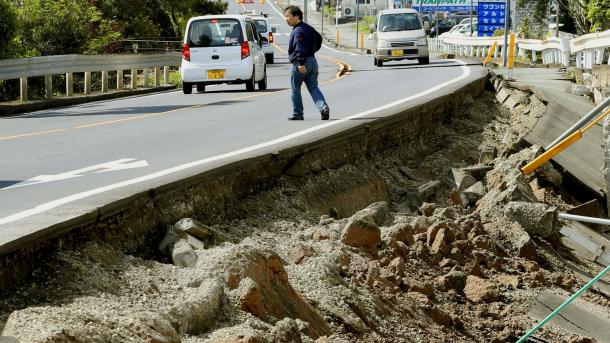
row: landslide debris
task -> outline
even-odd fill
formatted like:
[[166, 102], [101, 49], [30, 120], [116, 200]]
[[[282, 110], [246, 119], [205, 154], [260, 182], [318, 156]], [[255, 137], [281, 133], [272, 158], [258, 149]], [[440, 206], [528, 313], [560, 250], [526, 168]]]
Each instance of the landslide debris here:
[[[79, 250], [57, 252], [37, 274], [33, 282], [0, 300], [2, 335], [15, 337], [24, 342], [481, 342], [513, 342], [536, 322], [526, 314], [533, 298], [544, 288], [563, 295], [575, 292], [582, 283], [567, 265], [566, 258], [592, 272], [596, 267], [578, 260], [558, 242], [556, 211], [570, 208], [569, 199], [561, 195], [561, 175], [549, 164], [532, 176], [524, 177], [518, 169], [539, 153], [538, 147], [523, 148], [520, 140], [542, 112], [544, 105], [533, 96], [510, 112], [498, 106], [490, 92], [478, 100], [466, 99], [463, 107], [436, 127], [428, 128], [406, 146], [335, 169], [304, 177], [284, 176], [277, 188], [243, 201], [244, 217], [219, 224], [201, 214], [194, 220], [186, 218], [169, 229], [159, 247], [164, 255], [157, 260], [125, 254], [107, 243], [86, 243]], [[588, 342], [593, 341], [548, 325], [536, 335], [551, 342]], [[609, 315], [608, 300], [602, 293], [588, 292], [583, 298], [605, 315]], [[345, 214], [352, 207], [359, 211]]]

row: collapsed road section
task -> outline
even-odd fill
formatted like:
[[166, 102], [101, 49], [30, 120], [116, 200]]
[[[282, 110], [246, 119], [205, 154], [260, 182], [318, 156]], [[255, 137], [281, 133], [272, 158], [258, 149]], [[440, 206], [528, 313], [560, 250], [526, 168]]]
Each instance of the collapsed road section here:
[[[581, 202], [562, 187], [562, 174], [550, 163], [526, 178], [518, 169], [541, 152], [539, 147], [524, 146], [522, 138], [544, 112], [544, 102], [528, 93], [510, 110], [499, 105], [492, 92], [484, 89], [484, 78], [452, 94], [393, 116], [308, 145], [233, 164], [119, 203], [52, 240], [16, 251], [3, 259], [4, 292], [0, 305], [2, 335], [32, 342], [513, 342], [536, 322], [538, 294], [566, 297], [583, 284], [582, 274], [595, 274], [601, 267], [564, 244], [556, 212], [576, 208]], [[540, 341], [592, 342], [603, 341], [603, 333], [588, 331], [586, 324], [575, 323], [576, 330], [552, 324], [535, 334]], [[608, 294], [600, 287], [586, 294], [574, 305], [603, 323], [610, 317]], [[9, 287], [7, 280], [15, 281], [17, 286]]]

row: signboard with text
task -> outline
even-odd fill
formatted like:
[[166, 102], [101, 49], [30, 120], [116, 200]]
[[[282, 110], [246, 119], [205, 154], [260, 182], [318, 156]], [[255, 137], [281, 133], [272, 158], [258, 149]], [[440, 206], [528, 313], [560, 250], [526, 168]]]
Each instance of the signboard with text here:
[[487, 36], [492, 36], [494, 31], [498, 29], [504, 29], [506, 8], [504, 0], [503, 2], [496, 1], [488, 1], [484, 2], [479, 2], [478, 7], [478, 37]]
[[413, 0], [412, 7], [420, 12], [434, 12], [436, 11], [447, 12], [470, 11], [471, 8], [476, 9], [479, 2], [478, 0]]

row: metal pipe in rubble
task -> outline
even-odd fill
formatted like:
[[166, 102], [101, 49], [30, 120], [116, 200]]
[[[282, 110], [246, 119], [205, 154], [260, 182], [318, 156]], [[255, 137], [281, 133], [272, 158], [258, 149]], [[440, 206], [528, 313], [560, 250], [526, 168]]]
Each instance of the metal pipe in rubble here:
[[605, 225], [609, 225], [610, 227], [610, 220], [601, 218], [583, 216], [564, 213], [558, 213], [558, 218], [560, 219], [571, 220], [575, 221], [591, 223]]

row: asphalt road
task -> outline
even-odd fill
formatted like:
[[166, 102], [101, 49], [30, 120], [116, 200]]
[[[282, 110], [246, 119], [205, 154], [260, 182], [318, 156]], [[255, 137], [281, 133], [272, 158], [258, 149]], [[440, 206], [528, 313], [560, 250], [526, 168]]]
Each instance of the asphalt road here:
[[[292, 112], [289, 88], [289, 67], [286, 52], [290, 29], [277, 11], [268, 4], [243, 4], [243, 7], [269, 12], [273, 24], [277, 25], [276, 44], [276, 63], [268, 66], [268, 87], [266, 91], [246, 92], [244, 85], [220, 85], [207, 87], [205, 93], [182, 94], [182, 90], [93, 103], [38, 112], [0, 119], [0, 251], [10, 243], [54, 224], [93, 211], [104, 205], [137, 193], [238, 160], [279, 150], [293, 145], [306, 143], [428, 101], [454, 90], [486, 74], [487, 70], [479, 66], [464, 66], [455, 61], [433, 61], [429, 66], [419, 66], [412, 61], [389, 63], [382, 68], [373, 67], [371, 57], [338, 51], [324, 46], [319, 54], [321, 88], [331, 107], [331, 121], [322, 121], [304, 87], [305, 121], [294, 122], [285, 120]], [[352, 71], [338, 78], [338, 60], [350, 65]], [[241, 4], [230, 3], [229, 13], [237, 13], [243, 9]]]

